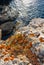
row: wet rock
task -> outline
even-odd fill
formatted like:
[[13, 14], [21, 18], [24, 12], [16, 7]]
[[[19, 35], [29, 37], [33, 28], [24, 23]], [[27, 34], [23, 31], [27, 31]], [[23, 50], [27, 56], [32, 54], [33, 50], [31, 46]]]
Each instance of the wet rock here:
[[12, 0], [7, 1], [9, 0], [0, 0], [0, 5], [8, 5], [11, 1]]
[[18, 11], [14, 8], [15, 9], [11, 8], [11, 6], [0, 6], [0, 7], [2, 10], [0, 13], [0, 24], [1, 24], [7, 21], [11, 21], [15, 20], [18, 16], [19, 12], [18, 14]]
[[[15, 21], [19, 14], [18, 11], [16, 10], [17, 9], [12, 7], [10, 4], [11, 0], [7, 1], [5, 0], [0, 1], [1, 3], [3, 3], [3, 4], [0, 4], [0, 29], [2, 29], [2, 36], [5, 36], [7, 34], [11, 33], [13, 31], [13, 28], [16, 28], [14, 27], [15, 25], [14, 25], [15, 24], [14, 21], [17, 22]], [[6, 3], [8, 3], [8, 5]], [[15, 30], [15, 29], [14, 29]]]
[[15, 25], [16, 27], [16, 29], [18, 29], [22, 27], [24, 27], [25, 23], [24, 25], [23, 21], [19, 20], [21, 21], [17, 21]]
[[2, 30], [3, 35], [9, 34], [9, 33], [13, 31], [13, 28], [15, 24], [13, 23], [15, 22], [8, 22], [1, 24], [0, 27]]

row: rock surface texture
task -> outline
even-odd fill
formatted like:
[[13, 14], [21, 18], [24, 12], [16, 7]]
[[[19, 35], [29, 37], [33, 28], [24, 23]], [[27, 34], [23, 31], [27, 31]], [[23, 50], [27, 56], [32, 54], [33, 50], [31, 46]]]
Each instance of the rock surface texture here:
[[14, 22], [18, 16], [18, 12], [14, 7], [14, 9], [9, 5], [12, 0], [7, 1], [9, 0], [5, 1], [7, 0], [0, 0], [0, 4], [1, 2], [0, 7], [0, 29], [2, 29], [3, 33], [4, 36], [4, 32], [6, 34], [10, 33], [13, 29], [13, 28], [15, 25], [14, 26], [15, 23]]
[[[32, 19], [30, 23], [29, 24], [29, 25], [19, 28], [16, 32], [15, 34], [14, 32], [14, 35], [7, 39], [4, 43], [0, 44], [0, 65], [44, 65], [44, 19], [38, 18], [34, 18], [36, 19]], [[9, 58], [8, 59], [8, 57], [9, 57]]]
[[36, 19], [32, 19], [29, 24], [29, 25], [19, 28], [19, 30], [15, 32], [20, 33], [21, 31], [21, 33], [26, 34], [27, 37], [28, 35], [29, 40], [32, 41], [33, 46], [32, 51], [33, 53], [37, 53], [36, 54], [39, 58], [42, 64], [40, 65], [44, 65], [44, 19], [40, 18], [34, 18]]

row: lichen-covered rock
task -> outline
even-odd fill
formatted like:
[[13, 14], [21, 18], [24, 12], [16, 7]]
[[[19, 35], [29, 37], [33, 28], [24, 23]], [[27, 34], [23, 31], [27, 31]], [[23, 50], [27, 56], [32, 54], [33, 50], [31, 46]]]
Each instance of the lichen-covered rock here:
[[[37, 27], [38, 28], [35, 28], [31, 25], [33, 25], [30, 21], [31, 24], [27, 26], [22, 27], [17, 30], [15, 34], [6, 40], [5, 44], [1, 44], [0, 47], [0, 56], [2, 60], [3, 58], [4, 62], [11, 61], [12, 61], [12, 64], [19, 65], [29, 65], [27, 64], [32, 65], [36, 65], [34, 64], [39, 65], [43, 65], [44, 63], [44, 33], [42, 33], [42, 30], [44, 30], [44, 26], [42, 25], [43, 26], [38, 25], [42, 23], [41, 22], [37, 23]], [[37, 22], [39, 21], [37, 18], [35, 21], [37, 20]], [[36, 26], [36, 21], [34, 25]], [[8, 58], [9, 56], [9, 60]], [[43, 20], [42, 19], [42, 21], [43, 21]], [[33, 23], [34, 23], [34, 22], [33, 21]], [[18, 22], [18, 24], [19, 24], [19, 23]], [[44, 23], [43, 22], [43, 24], [44, 24]], [[14, 55], [11, 55], [12, 54]]]
[[20, 33], [27, 34], [25, 35], [29, 38], [27, 39], [32, 42], [33, 47], [31, 48], [32, 52], [36, 54], [39, 58], [39, 60], [42, 64], [40, 65], [44, 64], [44, 19], [40, 18], [34, 18], [36, 19], [32, 19], [30, 23], [29, 24], [29, 25], [19, 28], [19, 31], [18, 29], [17, 33], [22, 32]]

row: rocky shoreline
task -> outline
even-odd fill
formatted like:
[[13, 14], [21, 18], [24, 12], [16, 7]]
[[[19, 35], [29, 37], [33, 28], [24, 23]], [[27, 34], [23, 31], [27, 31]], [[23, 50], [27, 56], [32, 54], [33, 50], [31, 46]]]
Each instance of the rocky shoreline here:
[[[36, 18], [31, 20], [30, 22], [27, 26], [21, 26], [21, 27], [19, 25], [18, 26], [16, 26], [16, 29], [17, 29], [16, 32], [9, 38], [3, 42], [1, 42], [1, 44], [0, 44], [0, 65], [44, 65], [44, 19], [41, 18]], [[18, 27], [19, 27], [19, 28]], [[18, 28], [18, 29], [17, 28]], [[9, 58], [8, 57], [9, 57]]]

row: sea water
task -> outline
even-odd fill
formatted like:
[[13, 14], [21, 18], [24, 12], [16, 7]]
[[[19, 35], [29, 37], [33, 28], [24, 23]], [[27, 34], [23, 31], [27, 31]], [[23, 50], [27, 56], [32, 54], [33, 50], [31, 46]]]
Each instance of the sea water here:
[[25, 24], [29, 23], [30, 20], [34, 18], [44, 18], [44, 0], [12, 0], [12, 2], [10, 4], [11, 7], [15, 9], [16, 7], [16, 9], [19, 13], [19, 17], [18, 15], [17, 20], [22, 20], [22, 21], [27, 23]]

